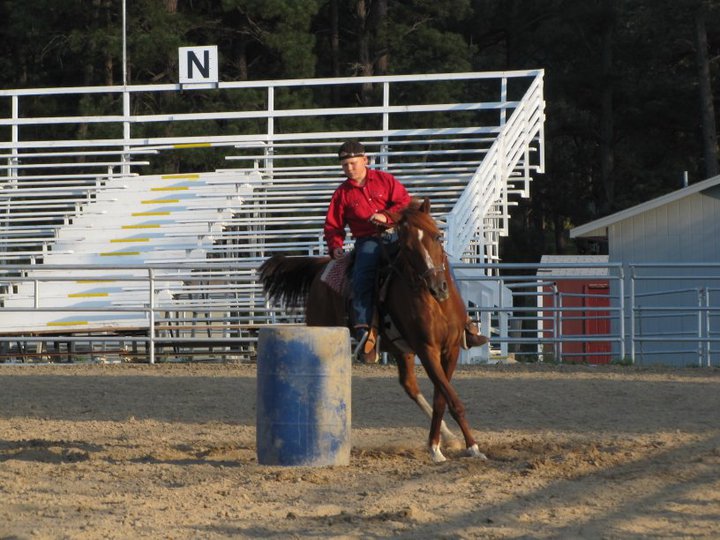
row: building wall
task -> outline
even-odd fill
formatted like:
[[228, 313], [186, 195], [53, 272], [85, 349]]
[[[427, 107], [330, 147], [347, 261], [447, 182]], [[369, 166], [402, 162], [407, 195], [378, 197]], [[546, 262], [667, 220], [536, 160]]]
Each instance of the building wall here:
[[[610, 262], [623, 262], [626, 266], [625, 291], [631, 292], [629, 263], [720, 263], [720, 187], [716, 186], [701, 193], [694, 194], [610, 225], [608, 232]], [[637, 275], [646, 278], [651, 275], [665, 279], [635, 279], [637, 305], [646, 310], [636, 315], [635, 330], [650, 338], [636, 345], [636, 359], [643, 363], [660, 363], [678, 365], [696, 365], [698, 360], [697, 344], [679, 341], [664, 340], [663, 336], [674, 335], [697, 336], [699, 332], [705, 332], [705, 321], [698, 320], [697, 307], [702, 300], [700, 296], [704, 288], [720, 288], [720, 271], [716, 268], [667, 268], [639, 269]], [[718, 332], [717, 324], [712, 323], [711, 332]], [[618, 292], [616, 283], [611, 295], [616, 296]], [[692, 307], [694, 311], [683, 311], [682, 307]], [[627, 311], [626, 324], [630, 325], [630, 315]], [[719, 274], [718, 280], [706, 278]], [[707, 276], [703, 280], [692, 276]]]

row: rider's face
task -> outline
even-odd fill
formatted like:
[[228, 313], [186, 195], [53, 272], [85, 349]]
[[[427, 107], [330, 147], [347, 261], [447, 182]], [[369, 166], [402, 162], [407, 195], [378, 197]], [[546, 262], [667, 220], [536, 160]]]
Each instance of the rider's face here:
[[356, 182], [362, 181], [366, 175], [368, 161], [367, 156], [355, 156], [357, 157], [348, 158], [342, 161], [341, 164], [344, 174], [349, 178]]

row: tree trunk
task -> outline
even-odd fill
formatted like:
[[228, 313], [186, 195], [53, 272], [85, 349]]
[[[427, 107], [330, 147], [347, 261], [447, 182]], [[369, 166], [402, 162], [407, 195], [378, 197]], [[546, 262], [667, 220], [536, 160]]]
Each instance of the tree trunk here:
[[375, 68], [374, 73], [378, 75], [387, 75], [389, 66], [388, 25], [387, 15], [388, 7], [388, 0], [373, 0], [373, 27], [375, 31], [375, 63]]
[[167, 12], [170, 13], [177, 13], [178, 1], [179, 0], [164, 0], [165, 7]]
[[718, 162], [718, 142], [710, 74], [706, 25], [706, 11], [702, 1], [696, 12], [695, 19], [696, 41], [696, 57], [699, 82], [701, 113], [703, 153], [706, 178], [715, 176], [719, 173]]
[[[340, 21], [338, 0], [330, 0], [329, 6], [330, 10], [330, 58], [332, 74], [333, 77], [341, 77], [340, 54], [340, 28], [339, 19]], [[341, 92], [337, 85], [331, 85], [331, 95], [332, 103], [336, 105], [341, 102]]]
[[[113, 75], [114, 61], [112, 51], [108, 47], [104, 52], [104, 62], [105, 84], [107, 86], [113, 86]], [[112, 0], [106, 0], [103, 7], [105, 11], [105, 23], [109, 33], [112, 29], [114, 24], [113, 17], [113, 11]]]
[[615, 11], [615, 0], [610, 0], [606, 8], [605, 22], [603, 26], [601, 60], [601, 74], [602, 80], [600, 120], [600, 173], [604, 196], [604, 203], [603, 214], [612, 211], [614, 204], [615, 181], [614, 176], [614, 134], [613, 71], [613, 51]]
[[[368, 10], [366, 0], [358, 0], [356, 6], [356, 13], [359, 31], [358, 42], [359, 49], [358, 53], [359, 58], [358, 67], [359, 76], [369, 76], [373, 74], [373, 67], [370, 49], [370, 38]], [[370, 97], [372, 90], [372, 84], [368, 83], [363, 83], [361, 89], [360, 100], [361, 104], [366, 105], [370, 102]]]
[[238, 68], [238, 74], [239, 80], [248, 80], [248, 71], [247, 50], [247, 46], [248, 42], [245, 38], [241, 38], [237, 45], [236, 52], [236, 64]]
[[505, 57], [506, 67], [515, 65], [516, 39], [517, 38], [516, 33], [521, 26], [519, 23], [520, 11], [520, 7], [517, 0], [510, 0], [508, 10], [508, 25], [505, 29]]
[[330, 18], [331, 34], [330, 32], [331, 61], [332, 77], [340, 77], [341, 73], [340, 68], [340, 43], [339, 20], [338, 0], [330, 0]]

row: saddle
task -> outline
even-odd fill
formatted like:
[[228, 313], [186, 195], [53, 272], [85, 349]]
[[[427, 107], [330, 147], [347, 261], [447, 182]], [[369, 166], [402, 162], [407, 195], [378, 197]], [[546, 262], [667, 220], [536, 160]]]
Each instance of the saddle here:
[[[388, 313], [382, 309], [389, 285], [392, 280], [391, 259], [394, 254], [392, 249], [388, 249], [385, 254], [378, 268], [378, 277], [375, 284], [374, 303], [374, 312], [370, 332], [370, 338], [365, 344], [364, 354], [370, 354], [373, 348], [379, 351], [380, 335], [397, 348], [404, 352], [412, 352], [400, 334]], [[331, 260], [321, 274], [320, 279], [334, 291], [342, 297], [346, 307], [347, 326], [352, 328], [353, 324], [351, 317], [351, 297], [352, 293], [351, 278], [352, 266], [354, 262], [354, 251], [351, 252], [340, 258]], [[370, 363], [376, 363], [378, 359], [377, 352], [374, 360], [365, 360]]]

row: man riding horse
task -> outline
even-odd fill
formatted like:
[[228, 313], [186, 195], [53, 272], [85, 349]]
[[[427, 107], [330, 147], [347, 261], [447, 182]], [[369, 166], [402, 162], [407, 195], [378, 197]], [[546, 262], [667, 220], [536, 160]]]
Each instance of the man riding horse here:
[[[352, 292], [352, 321], [359, 359], [373, 363], [377, 357], [376, 345], [377, 329], [373, 322], [375, 287], [378, 271], [385, 248], [398, 239], [393, 230], [392, 216], [407, 206], [412, 200], [404, 186], [391, 174], [369, 168], [364, 146], [359, 141], [346, 141], [339, 149], [338, 156], [346, 179], [334, 192], [327, 211], [324, 227], [324, 234], [330, 256], [335, 260], [344, 256], [343, 246], [345, 237], [345, 227], [348, 226], [355, 241], [355, 258], [351, 276]], [[489, 340], [480, 334], [474, 322], [468, 317], [464, 334], [464, 348], [484, 345]]]

